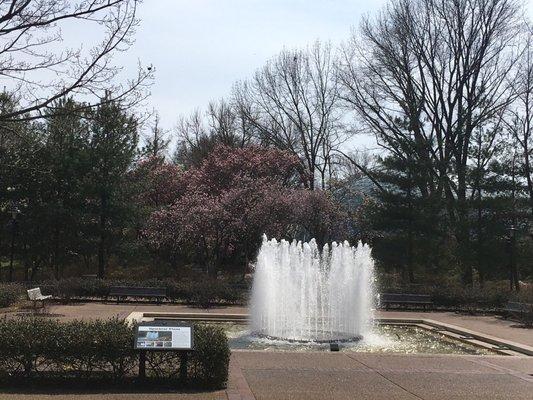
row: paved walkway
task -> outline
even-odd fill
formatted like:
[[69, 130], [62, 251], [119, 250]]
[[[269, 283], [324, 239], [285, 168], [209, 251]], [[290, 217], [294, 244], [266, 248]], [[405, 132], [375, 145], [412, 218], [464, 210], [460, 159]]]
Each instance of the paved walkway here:
[[228, 398], [225, 391], [221, 391], [208, 393], [189, 394], [177, 393], [99, 393], [96, 391], [93, 393], [64, 393], [60, 392], [43, 394], [44, 393], [10, 393], [0, 392], [0, 400], [87, 400], [175, 400], [227, 400]]
[[234, 352], [232, 359], [233, 380], [238, 367], [243, 377], [241, 395], [229, 398], [242, 399], [253, 399], [250, 395], [246, 396], [248, 389], [258, 400], [293, 399], [361, 399], [384, 400], [445, 400], [460, 399], [477, 400], [500, 399], [529, 400], [533, 398], [533, 367], [533, 359], [516, 357], [405, 355], [349, 353], [278, 353]]
[[[248, 311], [246, 307], [216, 307], [208, 309], [172, 304], [164, 304], [124, 303], [116, 304], [116, 302], [84, 302], [86, 303], [55, 304], [49, 305], [45, 311], [52, 316], [61, 320], [83, 319], [104, 318], [113, 318], [111, 317], [126, 318], [131, 312], [185, 312], [218, 313], [225, 313], [246, 314]], [[33, 311], [29, 309], [17, 311], [24, 313]], [[0, 309], [0, 314], [2, 314], [2, 309]], [[17, 314], [12, 312], [9, 314]]]
[[[0, 393], [0, 399], [37, 399], [64, 400], [73, 398], [82, 400], [139, 399], [219, 399], [236, 400], [269, 399], [370, 399], [403, 400], [422, 399], [426, 400], [455, 399], [481, 400], [500, 399], [533, 400], [533, 357], [432, 355], [415, 355], [350, 353], [305, 353], [234, 351], [231, 360], [228, 390], [198, 394], [150, 393], [110, 393], [66, 394]], [[533, 346], [533, 331], [516, 327], [515, 323], [502, 320], [493, 316], [473, 316], [442, 312], [414, 312], [380, 311], [377, 316], [387, 318], [399, 317], [429, 319], [458, 326], [489, 335]], [[207, 312], [203, 310], [183, 306], [165, 305], [83, 303], [71, 305], [53, 305], [48, 311], [60, 319], [120, 317], [124, 318], [132, 312], [146, 311]], [[211, 313], [225, 312], [247, 314], [247, 309], [243, 307], [207, 309]]]

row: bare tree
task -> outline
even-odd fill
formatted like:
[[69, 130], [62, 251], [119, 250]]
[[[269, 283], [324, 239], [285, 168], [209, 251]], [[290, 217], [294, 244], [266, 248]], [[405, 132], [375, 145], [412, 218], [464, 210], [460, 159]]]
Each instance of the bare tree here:
[[331, 173], [331, 153], [342, 141], [343, 133], [340, 113], [338, 106], [339, 92], [332, 51], [330, 45], [322, 45], [317, 42], [309, 51], [284, 51], [258, 71], [251, 80], [237, 84], [234, 91], [234, 101], [237, 107], [255, 129], [261, 143], [281, 148], [298, 156], [301, 162], [302, 173], [307, 188], [314, 189], [317, 182], [324, 189]]
[[[145, 69], [140, 67], [135, 78], [125, 83], [111, 83], [121, 69], [112, 64], [111, 58], [114, 54], [127, 50], [133, 42], [133, 37], [137, 24], [136, 11], [140, 0], [0, 0], [0, 76], [6, 80], [6, 90], [17, 94], [19, 107], [0, 115], [0, 122], [39, 118], [52, 112], [54, 101], [68, 94], [80, 94], [85, 101], [84, 107], [91, 107], [105, 99], [110, 102], [120, 99], [123, 106], [129, 106], [138, 102], [146, 95], [142, 89], [149, 83], [152, 73], [151, 68]], [[69, 28], [85, 32], [88, 38], [100, 37], [93, 47], [86, 46], [82, 43], [76, 48], [65, 48], [63, 31]]]
[[197, 110], [187, 117], [181, 116], [179, 119], [175, 130], [177, 138], [178, 146], [174, 157], [175, 161], [186, 166], [198, 165], [209, 153], [217, 145], [223, 145], [237, 148], [241, 148], [250, 144], [254, 137], [253, 133], [254, 129], [240, 111], [231, 104], [222, 99], [216, 102], [210, 102], [208, 106], [207, 111], [203, 113]]
[[170, 141], [168, 134], [165, 130], [161, 128], [160, 123], [160, 118], [158, 113], [155, 113], [154, 123], [149, 127], [150, 133], [144, 137], [144, 145], [142, 151], [143, 154], [148, 156], [157, 158], [164, 159], [166, 155]]
[[212, 136], [216, 137], [218, 142], [233, 147], [244, 147], [252, 142], [254, 129], [248, 122], [245, 117], [238, 108], [222, 99], [217, 102], [210, 102], [206, 113], [209, 129]]
[[180, 116], [176, 125], [174, 133], [177, 142], [177, 146], [172, 159], [177, 163], [187, 167], [198, 165], [207, 155], [211, 151], [213, 147], [209, 138], [208, 129], [200, 111], [196, 110], [188, 116]]
[[533, 167], [532, 163], [533, 153], [533, 29], [529, 28], [529, 33], [527, 39], [527, 50], [524, 52], [524, 56], [519, 69], [519, 76], [517, 84], [519, 94], [512, 108], [508, 111], [507, 128], [513, 136], [520, 149], [522, 157], [524, 178], [526, 182], [532, 217], [533, 215]]
[[[471, 161], [473, 134], [477, 129], [496, 132], [502, 114], [517, 96], [515, 85], [517, 67], [523, 47], [520, 41], [523, 26], [518, 5], [513, 0], [398, 0], [392, 2], [375, 20], [365, 19], [361, 28], [361, 37], [354, 36], [350, 45], [344, 48], [340, 76], [344, 89], [342, 97], [354, 109], [367, 128], [376, 135], [380, 145], [400, 158], [416, 161], [418, 189], [423, 197], [444, 197], [447, 205], [448, 216], [454, 228], [460, 254], [468, 251], [467, 199], [469, 195], [467, 168]], [[472, 269], [464, 265], [464, 282], [471, 283]]]

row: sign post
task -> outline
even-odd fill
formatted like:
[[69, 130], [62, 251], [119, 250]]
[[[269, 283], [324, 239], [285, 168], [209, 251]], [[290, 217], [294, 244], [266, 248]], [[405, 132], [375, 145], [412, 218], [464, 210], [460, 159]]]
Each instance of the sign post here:
[[168, 320], [159, 320], [161, 321], [141, 322], [136, 327], [134, 348], [139, 351], [139, 380], [143, 381], [146, 377], [146, 351], [175, 351], [180, 353], [180, 366], [179, 375], [182, 382], [187, 382], [187, 374], [188, 352], [194, 350], [194, 326], [180, 321]]
[[180, 379], [183, 383], [187, 382], [187, 371], [188, 357], [188, 353], [186, 352], [182, 352], [180, 362], [180, 369], [179, 373]]
[[146, 377], [146, 351], [144, 350], [140, 350], [139, 355], [139, 379], [140, 381], [144, 381]]

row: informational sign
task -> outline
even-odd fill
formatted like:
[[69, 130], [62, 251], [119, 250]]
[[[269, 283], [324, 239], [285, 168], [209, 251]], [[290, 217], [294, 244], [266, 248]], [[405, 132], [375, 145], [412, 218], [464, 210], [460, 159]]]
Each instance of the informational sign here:
[[193, 337], [194, 337], [193, 326], [191, 325], [176, 321], [165, 321], [144, 322], [139, 324], [136, 329], [135, 345], [135, 349], [146, 350], [192, 350], [194, 346]]

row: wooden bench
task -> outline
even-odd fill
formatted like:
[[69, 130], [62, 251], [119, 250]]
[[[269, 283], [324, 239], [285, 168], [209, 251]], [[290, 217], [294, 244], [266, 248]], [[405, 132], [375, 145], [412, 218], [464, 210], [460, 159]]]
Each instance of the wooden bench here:
[[507, 315], [514, 315], [516, 316], [527, 325], [533, 324], [533, 304], [528, 303], [514, 302], [508, 302], [504, 310]]
[[154, 287], [126, 287], [119, 286], [115, 287], [111, 287], [108, 296], [111, 297], [116, 297], [117, 303], [119, 303], [121, 299], [124, 300], [129, 297], [140, 298], [156, 299], [158, 303], [163, 299], [167, 297], [166, 288]]
[[27, 290], [27, 292], [29, 300], [33, 302], [34, 309], [36, 309], [37, 303], [39, 301], [41, 301], [43, 309], [45, 306], [45, 301], [52, 298], [52, 296], [50, 295], [42, 295], [41, 290], [40, 288], [35, 288]]
[[423, 306], [425, 310], [426, 306], [432, 306], [433, 302], [431, 299], [431, 295], [417, 294], [404, 294], [384, 293], [380, 295], [380, 304], [386, 308], [384, 309], [388, 309], [390, 305], [396, 304], [394, 305], [407, 306], [411, 305], [414, 306]]

